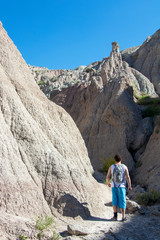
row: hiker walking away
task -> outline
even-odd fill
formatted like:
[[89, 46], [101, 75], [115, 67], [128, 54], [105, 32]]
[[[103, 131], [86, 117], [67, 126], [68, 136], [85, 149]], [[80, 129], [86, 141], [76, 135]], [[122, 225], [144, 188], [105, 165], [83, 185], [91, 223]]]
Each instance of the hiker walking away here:
[[[112, 220], [117, 220], [117, 209], [118, 207], [121, 209], [122, 217], [122, 221], [126, 221], [127, 220], [125, 215], [126, 203], [126, 179], [128, 184], [128, 188], [131, 192], [132, 189], [131, 184], [131, 182], [128, 169], [126, 165], [122, 164], [122, 159], [120, 155], [118, 154], [116, 154], [114, 158], [115, 160], [115, 164], [111, 165], [111, 166], [108, 171], [107, 178], [106, 176], [107, 182], [109, 187], [112, 187], [112, 202], [114, 214]], [[110, 177], [112, 181], [110, 184]]]

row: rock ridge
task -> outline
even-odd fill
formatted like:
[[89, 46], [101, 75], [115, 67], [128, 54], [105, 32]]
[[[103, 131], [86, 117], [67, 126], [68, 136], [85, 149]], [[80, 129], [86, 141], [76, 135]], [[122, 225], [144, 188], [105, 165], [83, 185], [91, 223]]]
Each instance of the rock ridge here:
[[[117, 42], [112, 43], [112, 50], [110, 56], [102, 60], [102, 62], [97, 62], [90, 70], [89, 80], [83, 84], [79, 84], [65, 89], [51, 99], [52, 100], [66, 109], [73, 118], [79, 128], [86, 143], [92, 163], [95, 169], [99, 169], [101, 164], [100, 159], [107, 159], [112, 156], [117, 152], [121, 152], [125, 162], [131, 170], [134, 164], [133, 158], [130, 152], [135, 151], [135, 149], [140, 149], [145, 143], [147, 138], [146, 137], [143, 129], [144, 121], [142, 118], [140, 110], [134, 100], [133, 93], [133, 88], [140, 92], [144, 92], [156, 96], [156, 94], [153, 86], [147, 78], [137, 71], [129, 67], [127, 63], [123, 61], [119, 50], [119, 46]], [[141, 141], [138, 141], [140, 145], [133, 143], [137, 140], [136, 134], [141, 134]], [[150, 121], [147, 136], [151, 134], [152, 125]], [[117, 143], [117, 139], [120, 139], [120, 143]], [[136, 129], [140, 129], [137, 132]]]
[[159, 29], [151, 36], [147, 37], [146, 41], [137, 49], [133, 53], [130, 49], [122, 51], [122, 56], [124, 60], [128, 62], [130, 66], [134, 68], [140, 72], [145, 76], [150, 79], [150, 80], [154, 85], [155, 89], [157, 93], [160, 93], [160, 76], [159, 72], [160, 58], [160, 29]]
[[[98, 184], [92, 176], [93, 171], [84, 141], [76, 125], [70, 116], [64, 109], [48, 100], [40, 90], [24, 60], [5, 30], [1, 25], [0, 32], [0, 127], [0, 140], [1, 144], [0, 155], [0, 200], [1, 223], [1, 229], [7, 229], [4, 235], [9, 236], [9, 227], [10, 221], [6, 222], [6, 218], [12, 219], [16, 227], [18, 217], [23, 218], [35, 219], [41, 215], [53, 215], [58, 218], [64, 216], [85, 218], [89, 215], [102, 210], [102, 202], [105, 201], [107, 190], [104, 195], [104, 186]], [[12, 236], [12, 239], [17, 239], [17, 237]], [[82, 205], [85, 201], [86, 205]]]

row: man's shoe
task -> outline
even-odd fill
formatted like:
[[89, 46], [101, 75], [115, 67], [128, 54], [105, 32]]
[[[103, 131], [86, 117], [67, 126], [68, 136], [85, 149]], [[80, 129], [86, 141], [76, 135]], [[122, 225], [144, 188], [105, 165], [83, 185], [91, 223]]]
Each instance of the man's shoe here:
[[117, 217], [113, 216], [111, 219], [111, 221], [117, 221]]
[[122, 218], [122, 222], [128, 221], [127, 220], [126, 216], [125, 218]]

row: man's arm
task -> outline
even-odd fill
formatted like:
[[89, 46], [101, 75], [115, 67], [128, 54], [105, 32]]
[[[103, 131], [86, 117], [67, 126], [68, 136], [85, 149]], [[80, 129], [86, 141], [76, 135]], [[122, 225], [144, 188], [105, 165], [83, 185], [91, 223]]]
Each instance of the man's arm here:
[[110, 179], [111, 175], [111, 166], [108, 170], [108, 172], [106, 178], [108, 187], [111, 187]]
[[132, 189], [131, 184], [131, 180], [129, 174], [128, 168], [126, 166], [125, 168], [125, 172], [128, 185], [128, 188], [131, 192]]

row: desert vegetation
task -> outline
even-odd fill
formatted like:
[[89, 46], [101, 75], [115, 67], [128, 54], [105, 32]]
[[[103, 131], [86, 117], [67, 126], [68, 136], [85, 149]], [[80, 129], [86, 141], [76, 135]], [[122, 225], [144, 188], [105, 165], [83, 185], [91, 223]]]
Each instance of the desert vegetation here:
[[50, 240], [59, 240], [61, 238], [59, 234], [57, 232], [56, 234], [55, 227], [55, 222], [53, 217], [46, 216], [44, 217], [39, 217], [36, 222], [36, 229], [39, 230], [38, 236], [37, 234], [38, 239], [42, 239], [43, 235], [43, 233], [45, 230], [49, 230], [52, 231], [52, 238], [51, 236]]
[[151, 205], [157, 202], [160, 198], [160, 192], [157, 191], [153, 189], [154, 190], [151, 190], [148, 192], [136, 194], [138, 195], [136, 196], [139, 203], [146, 206], [149, 205]]
[[113, 157], [109, 157], [108, 159], [103, 159], [99, 160], [102, 162], [102, 167], [100, 168], [100, 172], [102, 172], [107, 173], [109, 168], [112, 164], [115, 164], [115, 161]]

